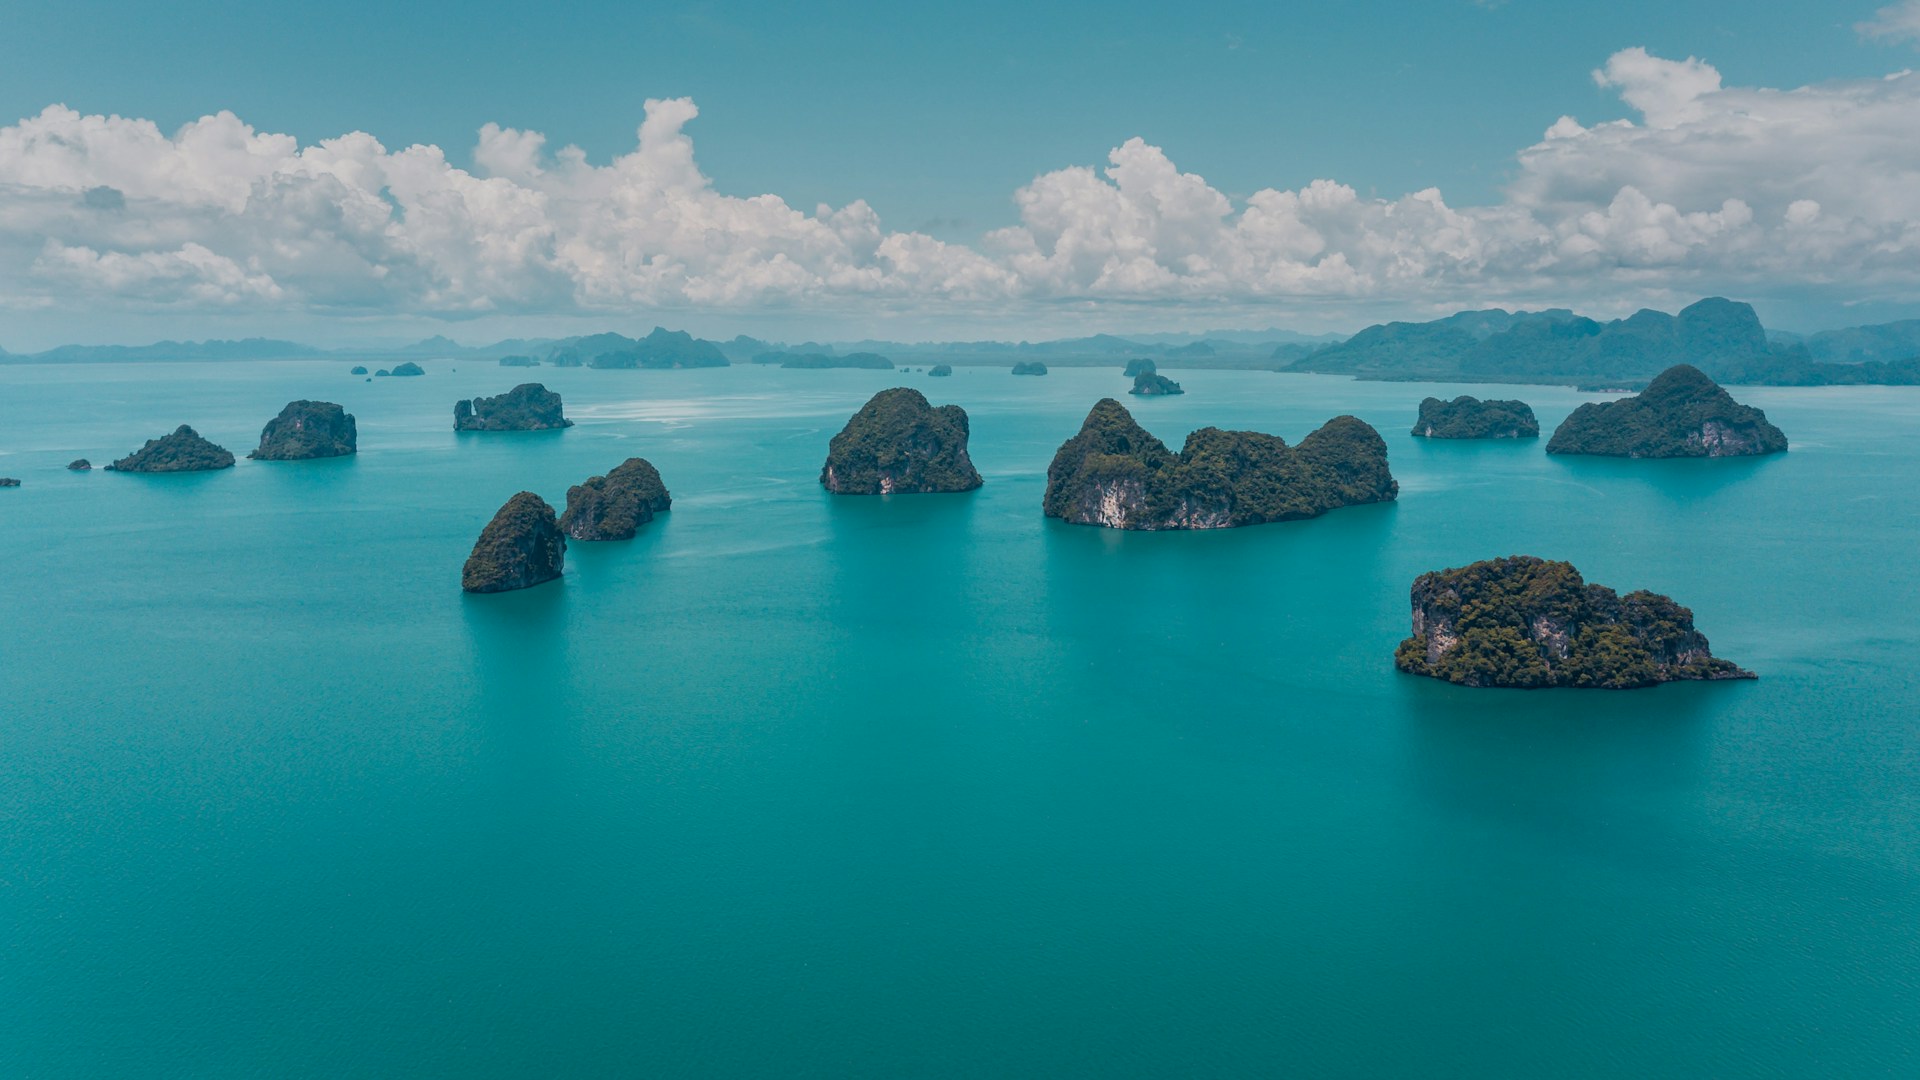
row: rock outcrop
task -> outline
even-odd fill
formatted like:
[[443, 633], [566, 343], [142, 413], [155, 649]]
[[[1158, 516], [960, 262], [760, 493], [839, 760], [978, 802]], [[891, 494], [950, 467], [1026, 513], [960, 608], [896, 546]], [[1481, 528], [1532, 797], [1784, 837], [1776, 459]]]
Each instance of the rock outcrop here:
[[565, 513], [559, 518], [559, 527], [570, 538], [585, 541], [622, 540], [634, 538], [639, 526], [671, 508], [671, 498], [656, 468], [643, 458], [629, 459], [603, 476], [596, 476], [568, 490]]
[[369, 375], [368, 369], [364, 366], [355, 366], [350, 369], [350, 374], [361, 376]]
[[356, 419], [336, 403], [302, 400], [289, 402], [278, 416], [267, 423], [262, 433], [259, 446], [247, 456], [251, 459], [284, 461], [335, 457], [355, 454], [357, 449]]
[[1650, 458], [1750, 456], [1787, 451], [1787, 437], [1757, 408], [1741, 405], [1697, 368], [1682, 364], [1662, 372], [1638, 396], [1581, 405], [1556, 429], [1545, 450], [1550, 454], [1579, 454]]
[[70, 471], [90, 471], [93, 467], [90, 461], [84, 458], [80, 458], [70, 462], [67, 468]]
[[147, 441], [141, 449], [105, 467], [111, 471], [157, 473], [218, 470], [235, 465], [235, 458], [230, 452], [201, 437], [190, 426], [182, 425], [171, 434]]
[[1135, 358], [1127, 362], [1123, 374], [1127, 378], [1135, 378], [1144, 374], [1149, 375], [1157, 373], [1157, 366], [1154, 360], [1147, 358]]
[[522, 491], [507, 501], [481, 532], [462, 571], [462, 587], [466, 592], [491, 593], [530, 587], [561, 577], [566, 543], [552, 507], [535, 493]]
[[8, 488], [21, 486], [21, 482], [19, 479], [10, 477], [0, 477], [0, 488]]
[[416, 363], [409, 361], [399, 364], [389, 371], [383, 373], [396, 377], [420, 376], [425, 374], [424, 370]]
[[1020, 361], [1013, 365], [1011, 371], [1012, 375], [1041, 376], [1048, 374], [1048, 369], [1044, 363], [1037, 361]]
[[932, 406], [918, 390], [894, 387], [874, 395], [832, 440], [819, 482], [835, 494], [893, 494], [958, 492], [976, 489], [983, 483], [968, 454], [969, 423], [965, 411], [957, 405]]
[[1179, 395], [1184, 393], [1179, 383], [1165, 376], [1150, 372], [1138, 374], [1134, 378], [1134, 384], [1128, 393], [1138, 396], [1166, 396]]
[[1418, 419], [1412, 430], [1413, 436], [1444, 439], [1467, 439], [1538, 438], [1539, 424], [1529, 405], [1522, 401], [1494, 399], [1482, 400], [1463, 394], [1449, 402], [1429, 396], [1420, 403]]
[[564, 417], [561, 396], [538, 383], [520, 384], [502, 395], [462, 400], [455, 405], [455, 430], [484, 432], [549, 430], [570, 427], [573, 422]]
[[1621, 596], [1608, 587], [1586, 584], [1572, 564], [1514, 555], [1421, 575], [1412, 586], [1412, 635], [1398, 646], [1394, 661], [1400, 670], [1474, 687], [1545, 688], [1549, 687], [1638, 688], [1671, 681], [1746, 679], [1755, 675], [1711, 654], [1707, 639], [1694, 628], [1692, 612], [1665, 596], [1642, 590]]
[[952, 367], [947, 364], [936, 364], [929, 369], [928, 375], [934, 377], [950, 377], [953, 373]]
[[1078, 434], [1061, 446], [1050, 465], [1043, 507], [1046, 515], [1074, 523], [1138, 530], [1224, 528], [1314, 517], [1340, 507], [1395, 500], [1399, 488], [1388, 467], [1386, 443], [1372, 427], [1352, 416], [1337, 416], [1290, 448], [1282, 438], [1264, 433], [1203, 428], [1192, 432], [1178, 455], [1138, 425], [1119, 402], [1104, 398], [1092, 408]]

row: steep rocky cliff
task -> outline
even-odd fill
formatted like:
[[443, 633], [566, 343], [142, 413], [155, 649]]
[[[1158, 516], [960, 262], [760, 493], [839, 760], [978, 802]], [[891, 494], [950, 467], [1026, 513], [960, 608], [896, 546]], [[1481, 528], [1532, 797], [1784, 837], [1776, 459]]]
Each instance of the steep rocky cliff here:
[[1786, 436], [1758, 409], [1740, 404], [1697, 368], [1682, 364], [1662, 372], [1638, 395], [1609, 402], [1581, 404], [1555, 431], [1546, 448], [1549, 454], [1581, 454], [1643, 458], [1745, 456], [1782, 452], [1788, 448]]
[[459, 401], [455, 407], [455, 430], [460, 431], [529, 431], [572, 427], [572, 421], [564, 418], [561, 397], [537, 382], [520, 385], [501, 395]]
[[627, 460], [604, 476], [596, 476], [568, 490], [565, 513], [559, 519], [560, 528], [571, 538], [584, 541], [621, 540], [634, 538], [639, 526], [671, 508], [671, 498], [656, 468], [647, 460], [636, 457]]
[[1133, 386], [1128, 393], [1138, 396], [1166, 396], [1179, 395], [1185, 393], [1179, 383], [1165, 376], [1150, 372], [1135, 375]]
[[1401, 670], [1474, 687], [1545, 688], [1549, 687], [1636, 688], [1672, 681], [1754, 678], [1753, 674], [1711, 654], [1707, 638], [1694, 628], [1692, 611], [1665, 596], [1641, 590], [1621, 596], [1608, 587], [1587, 584], [1571, 564], [1514, 555], [1421, 575], [1412, 585], [1412, 634], [1396, 650], [1395, 663]]
[[277, 417], [269, 421], [263, 430], [259, 446], [247, 456], [252, 460], [300, 460], [351, 455], [357, 451], [357, 432], [355, 418], [336, 403], [305, 400], [289, 402]]
[[1393, 500], [1399, 489], [1388, 468], [1386, 444], [1372, 427], [1352, 416], [1335, 417], [1291, 448], [1279, 437], [1262, 433], [1204, 428], [1192, 432], [1178, 455], [1138, 425], [1120, 402], [1105, 398], [1092, 408], [1079, 433], [1062, 445], [1050, 465], [1043, 506], [1044, 514], [1074, 523], [1140, 530], [1223, 528], [1313, 517], [1339, 507]]
[[551, 506], [534, 493], [522, 491], [508, 500], [481, 532], [462, 571], [462, 587], [467, 592], [490, 593], [525, 588], [561, 577], [566, 543]]
[[1450, 401], [1429, 397], [1422, 400], [1412, 434], [1418, 437], [1454, 439], [1538, 438], [1539, 424], [1529, 405], [1519, 400], [1481, 399], [1463, 395]]
[[201, 437], [190, 426], [182, 425], [171, 434], [147, 441], [141, 449], [105, 467], [109, 470], [126, 472], [155, 473], [216, 470], [232, 467], [236, 460], [231, 453]]
[[934, 408], [918, 390], [894, 387], [874, 395], [831, 441], [819, 482], [835, 494], [894, 494], [956, 492], [976, 489], [983, 483], [968, 454], [969, 423], [965, 411], [955, 404]]

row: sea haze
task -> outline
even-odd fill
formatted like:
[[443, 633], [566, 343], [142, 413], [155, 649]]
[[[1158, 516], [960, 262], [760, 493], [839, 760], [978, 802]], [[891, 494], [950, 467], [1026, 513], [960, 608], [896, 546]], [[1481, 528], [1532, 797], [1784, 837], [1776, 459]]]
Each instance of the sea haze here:
[[[1014, 379], [1003, 368], [959, 367], [951, 378], [868, 370], [593, 371], [424, 360], [425, 377], [363, 381], [338, 361], [0, 366], [0, 474], [24, 479], [0, 498], [0, 1075], [978, 1075], [1911, 1076], [1920, 1021], [1920, 621], [1918, 389], [1735, 389], [1789, 433], [1792, 452], [1762, 459], [1653, 461], [1547, 458], [1542, 441], [1445, 444], [1408, 435], [1423, 395], [1522, 397], [1549, 430], [1588, 395], [1566, 388], [1370, 383], [1313, 375], [1181, 369], [1184, 397], [1132, 400], [1117, 366]], [[1473, 691], [1394, 672], [1416, 574], [1514, 552], [1571, 560], [1595, 583], [1665, 592], [1691, 608], [1715, 650], [1760, 680], [1613, 693]], [[1292, 523], [1197, 534], [1127, 534], [1042, 519], [1043, 476], [1053, 451], [1108, 394], [1171, 445], [1204, 424], [1300, 436], [1340, 412], [1378, 426], [1403, 489], [1399, 501]], [[460, 593], [461, 560], [494, 509], [522, 488], [561, 504], [568, 486], [639, 454], [659, 466], [675, 504], [629, 543], [572, 544], [561, 582], [496, 597]], [[962, 496], [827, 497], [816, 482], [829, 437], [873, 391], [903, 383], [968, 409], [983, 489]], [[173, 477], [65, 472], [71, 458], [108, 462], [184, 422], [241, 455], [285, 402], [337, 400], [358, 418], [358, 456]], [[539, 434], [455, 435], [452, 403], [532, 379], [561, 392], [576, 428]]]

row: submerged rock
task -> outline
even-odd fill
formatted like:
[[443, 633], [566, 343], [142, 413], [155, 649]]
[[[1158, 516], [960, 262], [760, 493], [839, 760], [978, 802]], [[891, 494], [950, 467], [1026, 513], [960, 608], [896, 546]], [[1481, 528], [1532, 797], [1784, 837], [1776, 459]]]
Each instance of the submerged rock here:
[[639, 526], [671, 508], [671, 498], [656, 468], [645, 459], [634, 457], [602, 476], [596, 476], [568, 490], [565, 513], [559, 519], [559, 527], [571, 538], [584, 541], [621, 540], [634, 538]]
[[1605, 586], [1586, 584], [1572, 564], [1514, 555], [1421, 575], [1412, 586], [1412, 635], [1398, 646], [1394, 661], [1400, 670], [1474, 687], [1545, 688], [1549, 687], [1632, 688], [1679, 680], [1751, 679], [1755, 675], [1711, 654], [1707, 638], [1694, 628], [1692, 611], [1663, 595], [1641, 590], [1621, 596]]
[[1309, 518], [1340, 507], [1394, 500], [1399, 488], [1388, 467], [1386, 444], [1372, 427], [1352, 416], [1335, 417], [1291, 448], [1279, 437], [1263, 433], [1203, 428], [1192, 432], [1178, 455], [1137, 424], [1122, 404], [1105, 398], [1093, 407], [1078, 434], [1061, 446], [1050, 465], [1043, 507], [1045, 514], [1073, 523], [1137, 530], [1223, 528]]
[[1014, 364], [1011, 370], [1012, 375], [1041, 376], [1048, 374], [1048, 369], [1044, 363], [1037, 361], [1021, 361]]
[[928, 374], [933, 377], [948, 377], [953, 374], [952, 367], [947, 364], [937, 364], [929, 369]]
[[887, 494], [960, 492], [978, 488], [983, 483], [968, 454], [969, 423], [965, 410], [955, 404], [934, 408], [918, 390], [897, 387], [876, 393], [831, 441], [819, 482], [835, 494]]
[[462, 587], [467, 592], [490, 593], [525, 588], [561, 577], [566, 543], [551, 506], [534, 493], [522, 491], [508, 500], [481, 532], [462, 571]]
[[456, 431], [525, 431], [559, 429], [572, 426], [573, 422], [564, 417], [561, 396], [538, 383], [520, 384], [502, 395], [464, 400], [457, 403], [454, 410]]
[[301, 400], [288, 403], [278, 416], [269, 422], [263, 430], [259, 446], [247, 456], [251, 459], [266, 460], [303, 460], [351, 455], [357, 452], [357, 433], [355, 419], [336, 403]]
[[1140, 396], [1167, 396], [1184, 394], [1180, 384], [1167, 377], [1150, 372], [1138, 374], [1134, 378], [1134, 384], [1129, 393]]
[[1446, 439], [1538, 438], [1539, 424], [1530, 407], [1523, 401], [1494, 399], [1483, 400], [1462, 394], [1450, 402], [1432, 397], [1425, 398], [1420, 405], [1418, 419], [1412, 431], [1413, 436]]
[[1661, 373], [1638, 396], [1581, 405], [1556, 429], [1546, 448], [1548, 454], [1581, 454], [1645, 458], [1751, 456], [1787, 451], [1787, 438], [1759, 409], [1738, 404], [1727, 392], [1698, 369], [1682, 363]]
[[68, 471], [90, 471], [93, 467], [90, 461], [84, 458], [79, 458], [69, 463], [67, 467]]
[[1149, 375], [1157, 373], [1157, 366], [1154, 360], [1147, 358], [1135, 358], [1127, 362], [1123, 373], [1125, 377], [1132, 378], [1145, 374]]
[[105, 467], [112, 471], [148, 473], [208, 471], [232, 467], [235, 463], [235, 457], [223, 448], [201, 437], [190, 426], [182, 425], [171, 434], [149, 441], [139, 450]]

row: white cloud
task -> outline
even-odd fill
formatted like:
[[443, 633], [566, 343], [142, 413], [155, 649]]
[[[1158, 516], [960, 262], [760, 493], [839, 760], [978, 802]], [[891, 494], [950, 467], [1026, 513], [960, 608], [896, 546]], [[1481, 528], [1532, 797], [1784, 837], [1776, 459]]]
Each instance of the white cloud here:
[[1040, 175], [1012, 195], [1019, 221], [968, 246], [888, 229], [866, 202], [802, 211], [774, 195], [723, 196], [698, 168], [687, 126], [699, 113], [688, 99], [648, 101], [634, 151], [597, 166], [573, 146], [550, 151], [540, 133], [484, 126], [469, 171], [434, 146], [390, 150], [362, 132], [301, 147], [293, 137], [256, 131], [228, 112], [203, 118], [168, 136], [150, 122], [53, 108], [0, 130], [0, 305], [15, 307], [200, 309], [432, 315], [838, 308], [849, 312], [1087, 310], [1142, 303], [1267, 308], [1282, 302], [1427, 309], [1513, 299], [1609, 305], [1714, 292], [1840, 289], [1913, 299], [1920, 288], [1920, 74], [1781, 89], [1724, 86], [1719, 72], [1700, 59], [1666, 60], [1636, 48], [1617, 53], [1593, 76], [1639, 115], [1590, 125], [1563, 116], [1517, 156], [1515, 180], [1495, 205], [1454, 207], [1435, 189], [1383, 200], [1331, 179], [1232, 198], [1138, 138], [1114, 148], [1104, 167], [1076, 166]]
[[1892, 41], [1920, 42], [1920, 0], [1900, 0], [1902, 2], [1879, 8], [1873, 19], [1856, 24], [1856, 29], [1863, 37]]

